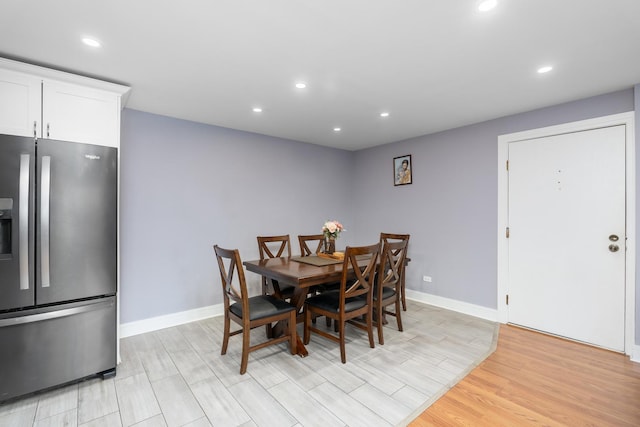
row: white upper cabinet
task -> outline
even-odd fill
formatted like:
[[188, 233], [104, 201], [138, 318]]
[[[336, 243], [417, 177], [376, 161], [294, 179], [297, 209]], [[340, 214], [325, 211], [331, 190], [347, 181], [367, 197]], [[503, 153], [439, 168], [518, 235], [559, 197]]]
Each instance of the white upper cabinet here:
[[40, 136], [41, 122], [41, 79], [28, 75], [0, 69], [0, 133], [23, 136]]
[[108, 146], [116, 146], [120, 132], [120, 97], [112, 93], [87, 88], [70, 84], [47, 81], [43, 81], [43, 95], [42, 114], [43, 138], [62, 140]]
[[108, 146], [119, 147], [120, 139], [120, 117], [123, 104], [122, 98], [130, 91], [128, 87], [40, 67], [0, 58], [0, 133], [60, 140]]

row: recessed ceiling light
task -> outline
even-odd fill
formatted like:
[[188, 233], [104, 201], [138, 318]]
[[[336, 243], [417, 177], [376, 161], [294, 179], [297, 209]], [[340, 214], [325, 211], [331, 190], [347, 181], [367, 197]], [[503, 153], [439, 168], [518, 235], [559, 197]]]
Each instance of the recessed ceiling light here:
[[261, 113], [263, 111], [262, 108], [258, 107], [254, 107], [253, 110], [253, 112], [257, 113]]
[[542, 74], [550, 72], [554, 68], [551, 66], [545, 66], [541, 67], [536, 71], [540, 74]]
[[82, 39], [82, 42], [86, 45], [93, 47], [101, 47], [101, 43], [98, 41], [92, 38], [91, 38], [86, 37]]
[[387, 112], [382, 112], [381, 114], [380, 112], [380, 117], [388, 117], [389, 115], [389, 113]]
[[301, 89], [307, 88], [306, 87], [306, 83], [302, 82], [299, 82], [295, 84], [296, 88]]
[[484, 12], [490, 11], [490, 10], [494, 9], [497, 5], [497, 0], [484, 0], [479, 2], [477, 7], [479, 11]]
[[333, 130], [335, 132], [340, 132], [341, 130], [341, 128], [339, 127], [334, 127]]

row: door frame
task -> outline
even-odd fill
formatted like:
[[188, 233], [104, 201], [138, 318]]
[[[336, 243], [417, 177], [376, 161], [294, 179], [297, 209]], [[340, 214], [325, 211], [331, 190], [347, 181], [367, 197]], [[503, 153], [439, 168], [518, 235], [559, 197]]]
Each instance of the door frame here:
[[626, 125], [625, 157], [626, 191], [626, 233], [625, 276], [625, 354], [632, 355], [635, 343], [635, 298], [636, 284], [635, 280], [636, 260], [636, 211], [635, 206], [636, 200], [635, 143], [634, 116], [633, 112], [623, 113], [513, 133], [498, 136], [498, 216], [497, 239], [498, 244], [497, 291], [498, 322], [503, 323], [508, 323], [508, 307], [506, 301], [509, 289], [508, 259], [509, 249], [506, 233], [508, 225], [508, 177], [507, 164], [509, 143], [528, 139], [545, 137], [618, 125]]

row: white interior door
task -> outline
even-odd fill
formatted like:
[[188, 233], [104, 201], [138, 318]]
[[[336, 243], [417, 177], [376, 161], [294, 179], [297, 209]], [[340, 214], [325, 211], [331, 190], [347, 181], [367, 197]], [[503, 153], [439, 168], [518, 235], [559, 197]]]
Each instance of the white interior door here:
[[616, 126], [514, 142], [509, 143], [508, 202], [509, 206], [508, 273], [508, 322], [624, 352], [625, 333], [625, 125]]

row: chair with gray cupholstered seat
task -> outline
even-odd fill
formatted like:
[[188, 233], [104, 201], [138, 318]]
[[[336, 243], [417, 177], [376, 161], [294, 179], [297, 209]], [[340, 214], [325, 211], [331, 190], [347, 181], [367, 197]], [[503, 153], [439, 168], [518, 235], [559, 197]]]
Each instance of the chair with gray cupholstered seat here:
[[[316, 234], [314, 235], [298, 235], [301, 257], [316, 255], [322, 252], [325, 239], [324, 234]], [[312, 287], [310, 293], [311, 294], [321, 293], [327, 291], [339, 289], [340, 282], [332, 282], [330, 283], [325, 283]], [[331, 318], [326, 318], [327, 327], [331, 325]], [[315, 317], [311, 320], [315, 323], [316, 319]], [[313, 244], [309, 242], [318, 242]]]
[[[243, 334], [240, 374], [244, 374], [247, 369], [249, 353], [273, 345], [288, 341], [291, 354], [296, 354], [297, 350], [296, 327], [297, 312], [296, 308], [285, 301], [272, 295], [265, 295], [249, 296], [239, 251], [235, 249], [224, 249], [215, 244], [214, 248], [222, 282], [224, 303], [224, 331], [221, 354], [225, 356], [228, 346], [229, 338], [239, 334]], [[256, 345], [250, 346], [250, 331], [255, 328], [281, 321], [287, 322], [287, 326], [285, 334], [276, 338], [271, 338]], [[241, 329], [231, 332], [231, 321], [241, 325]]]
[[[260, 260], [271, 258], [291, 257], [290, 235], [271, 236], [257, 236], [257, 241], [259, 250]], [[289, 285], [281, 285], [278, 281], [269, 279], [262, 276], [262, 286], [263, 294], [271, 294], [281, 299], [290, 299], [293, 295], [295, 288]]]
[[[327, 291], [311, 297], [305, 301], [304, 344], [309, 344], [312, 332], [339, 343], [342, 363], [346, 363], [345, 328], [347, 322], [353, 319], [364, 316], [364, 323], [355, 323], [353, 324], [367, 331], [370, 347], [374, 349], [372, 311], [374, 278], [380, 249], [380, 243], [374, 245], [357, 247], [346, 247], [339, 290]], [[312, 324], [312, 316], [326, 316], [334, 321], [337, 331], [337, 335], [333, 334], [328, 330], [320, 329]], [[366, 266], [362, 269], [358, 266], [358, 256], [369, 255]]]
[[[299, 235], [298, 238], [300, 246], [301, 257], [316, 255], [320, 254], [322, 251], [325, 238], [324, 234], [317, 234], [315, 235]], [[313, 287], [314, 291], [319, 292], [330, 290], [334, 290], [339, 288], [339, 282], [335, 282], [333, 283], [326, 283]], [[309, 242], [313, 242], [315, 241], [318, 242], [309, 246]], [[313, 251], [312, 248], [316, 248]]]
[[[408, 239], [405, 239], [393, 242], [384, 239], [374, 287], [373, 300], [374, 322], [377, 328], [379, 344], [384, 345], [383, 327], [386, 322], [386, 315], [390, 315], [396, 318], [397, 327], [399, 331], [403, 331], [401, 315], [402, 311], [401, 306], [401, 293], [402, 279], [408, 243]], [[394, 304], [394, 311], [390, 311], [386, 308]]]
[[[404, 251], [408, 250], [408, 243], [410, 238], [409, 234], [382, 233], [381, 233], [380, 235], [381, 245], [382, 245], [387, 241], [394, 241], [401, 240], [399, 241], [407, 240], [407, 249]], [[400, 267], [402, 268], [400, 280], [400, 287], [399, 289], [402, 308], [403, 311], [406, 311], [405, 280], [405, 272], [406, 264], [404, 264]], [[406, 259], [406, 253], [405, 255], [405, 261]]]

